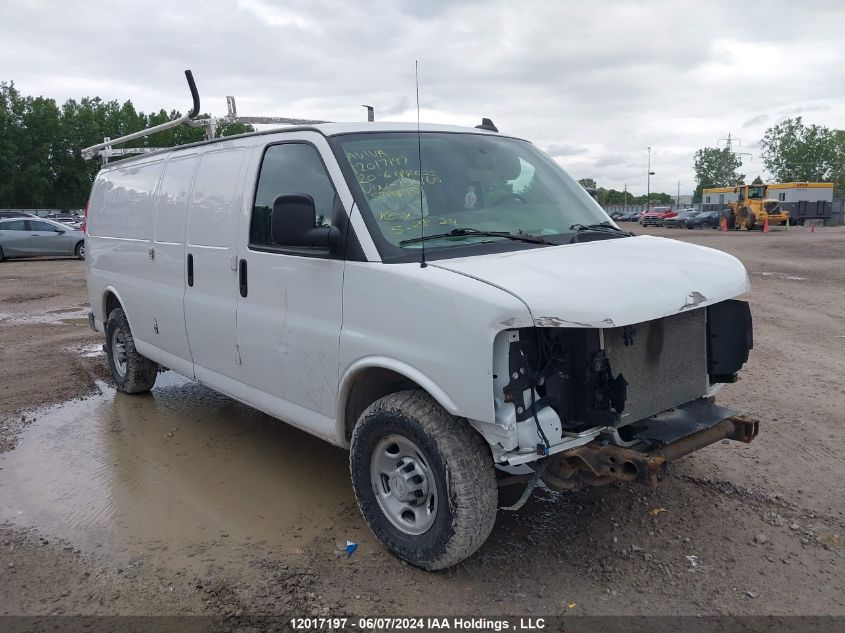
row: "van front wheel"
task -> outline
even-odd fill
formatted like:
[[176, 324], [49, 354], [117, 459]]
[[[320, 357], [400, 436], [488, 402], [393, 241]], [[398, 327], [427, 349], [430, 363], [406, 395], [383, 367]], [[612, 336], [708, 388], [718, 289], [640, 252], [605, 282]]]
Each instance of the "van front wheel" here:
[[378, 539], [389, 551], [412, 564], [428, 570], [442, 569], [458, 563], [473, 554], [486, 540], [495, 522], [498, 499], [495, 471], [489, 449], [481, 436], [464, 420], [452, 416], [427, 394], [416, 389], [385, 396], [374, 403], [361, 415], [351, 438], [350, 467], [354, 491], [365, 521]]
[[106, 339], [106, 353], [109, 365], [117, 390], [126, 393], [141, 393], [149, 391], [155, 383], [158, 371], [158, 365], [137, 352], [132, 334], [127, 319], [123, 310], [119, 308], [114, 310], [109, 314], [105, 329]]

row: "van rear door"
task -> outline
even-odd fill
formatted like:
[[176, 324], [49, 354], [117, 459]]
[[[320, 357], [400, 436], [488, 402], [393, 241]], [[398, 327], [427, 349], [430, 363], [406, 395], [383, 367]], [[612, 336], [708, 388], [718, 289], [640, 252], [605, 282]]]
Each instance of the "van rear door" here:
[[241, 374], [236, 332], [236, 317], [238, 286], [235, 240], [243, 191], [243, 171], [247, 149], [222, 143], [222, 149], [217, 144], [202, 154], [196, 173], [189, 203], [185, 255], [184, 262], [187, 280], [184, 303], [185, 321], [190, 350], [194, 364], [194, 374], [197, 380], [230, 394], [237, 390], [236, 382]]

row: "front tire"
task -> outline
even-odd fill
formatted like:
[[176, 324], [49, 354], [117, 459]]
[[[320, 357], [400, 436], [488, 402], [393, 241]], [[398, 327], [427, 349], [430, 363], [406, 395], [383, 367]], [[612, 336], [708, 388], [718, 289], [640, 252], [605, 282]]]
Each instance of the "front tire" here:
[[0, 262], [5, 261], [6, 258], [2, 248], [0, 248]]
[[77, 258], [81, 260], [85, 260], [85, 242], [81, 241], [76, 245], [74, 253]]
[[498, 496], [494, 465], [488, 447], [481, 436], [464, 420], [450, 415], [431, 396], [420, 390], [409, 390], [388, 395], [378, 400], [365, 410], [354, 429], [351, 441], [350, 467], [354, 492], [365, 521], [383, 546], [403, 560], [427, 570], [438, 570], [454, 565], [472, 555], [485, 541], [494, 526], [497, 510]]
[[119, 308], [114, 310], [109, 314], [105, 329], [106, 339], [106, 353], [113, 378], [118, 391], [131, 394], [148, 392], [154, 385], [158, 371], [158, 365], [137, 352], [132, 334], [127, 319], [123, 310]]

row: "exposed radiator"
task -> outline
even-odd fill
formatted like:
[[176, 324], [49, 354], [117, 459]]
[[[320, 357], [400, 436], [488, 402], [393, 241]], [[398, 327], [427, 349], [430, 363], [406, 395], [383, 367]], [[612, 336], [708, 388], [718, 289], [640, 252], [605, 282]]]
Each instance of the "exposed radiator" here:
[[603, 330], [605, 347], [613, 377], [621, 373], [628, 383], [626, 404], [621, 417], [620, 426], [651, 416], [704, 395], [708, 388], [706, 338], [706, 309], [695, 309], [671, 316], [630, 326]]

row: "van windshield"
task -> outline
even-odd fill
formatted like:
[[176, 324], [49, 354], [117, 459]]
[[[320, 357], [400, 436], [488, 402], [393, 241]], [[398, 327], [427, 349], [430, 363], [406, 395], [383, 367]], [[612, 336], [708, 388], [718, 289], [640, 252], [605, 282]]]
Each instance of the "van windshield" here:
[[[383, 256], [400, 254], [422, 248], [422, 241], [412, 239], [422, 235], [457, 233], [446, 237], [425, 240], [426, 250], [504, 241], [508, 238], [477, 234], [495, 232], [521, 236], [534, 236], [551, 243], [566, 243], [577, 227], [607, 222], [609, 218], [587, 192], [552, 160], [528, 142], [510, 138], [468, 133], [422, 132], [418, 141], [417, 132], [349, 134], [335, 137], [341, 156], [348, 164], [347, 174], [367, 224]], [[520, 242], [512, 241], [514, 248], [520, 248]]]

